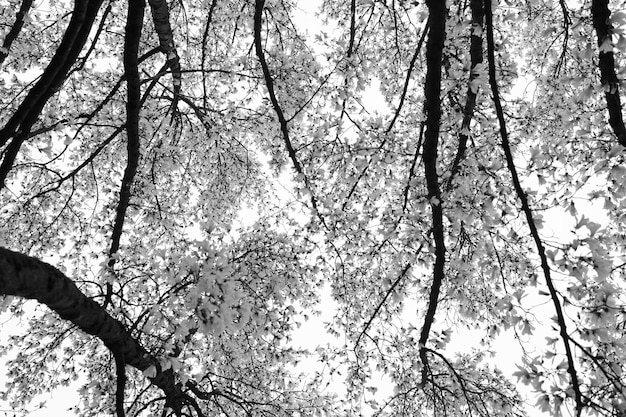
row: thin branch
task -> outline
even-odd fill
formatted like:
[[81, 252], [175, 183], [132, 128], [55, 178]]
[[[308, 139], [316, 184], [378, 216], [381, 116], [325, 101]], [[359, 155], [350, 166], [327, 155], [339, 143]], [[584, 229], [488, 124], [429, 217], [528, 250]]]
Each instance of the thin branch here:
[[206, 53], [209, 30], [213, 19], [213, 15], [217, 0], [212, 0], [209, 10], [207, 18], [205, 22], [205, 28], [203, 34], [201, 48], [201, 66], [203, 85], [203, 94], [204, 106], [207, 107], [208, 92], [207, 91], [205, 68], [206, 62]]
[[406, 74], [402, 92], [400, 98], [400, 100], [393, 117], [388, 126], [385, 133], [391, 132], [395, 123], [399, 116], [403, 106], [408, 90], [409, 83], [411, 79], [413, 70], [418, 57], [421, 51], [422, 46], [429, 28], [430, 17], [428, 18], [425, 24], [416, 48], [409, 64], [409, 67]]
[[403, 191], [403, 198], [402, 213], [405, 213], [408, 204], [409, 198], [409, 193], [411, 188], [411, 184], [413, 179], [415, 175], [415, 170], [417, 166], [417, 162], [420, 154], [420, 150], [422, 146], [423, 136], [425, 124], [422, 121], [420, 128], [420, 132], [418, 142], [414, 154], [408, 177], [407, 182]]
[[362, 330], [357, 339], [355, 343], [355, 347], [358, 347], [362, 338], [366, 333], [374, 319], [376, 318], [379, 313], [381, 309], [400, 282], [401, 282], [408, 272], [411, 267], [411, 263], [409, 261], [403, 269], [400, 274], [392, 284], [386, 292], [382, 299], [377, 306]]
[[318, 208], [317, 200], [315, 199], [310, 182], [303, 169], [297, 157], [296, 153], [289, 136], [288, 124], [277, 98], [274, 87], [274, 83], [264, 53], [261, 33], [262, 21], [265, 0], [255, 0], [254, 28], [254, 37], [255, 51], [260, 63], [271, 103], [279, 121], [282, 137], [289, 156], [296, 171], [301, 177], [310, 194], [310, 200], [313, 208], [317, 216], [325, 226], [325, 222]]
[[[419, 55], [426, 35], [428, 31], [429, 23], [429, 19], [428, 19], [423, 30], [406, 74], [403, 90], [400, 97], [400, 101], [392, 119], [386, 129], [384, 137], [374, 154], [378, 153], [383, 148], [387, 141], [389, 136], [388, 135], [394, 127], [396, 121], [399, 116], [405, 100], [415, 63]], [[360, 173], [356, 180], [355, 180], [346, 196], [342, 205], [342, 211], [345, 210], [361, 179], [364, 178], [372, 163], [372, 158], [370, 157], [367, 163]], [[416, 159], [420, 149], [419, 145], [416, 149]]]
[[559, 0], [560, 5], [563, 18], [563, 30], [562, 28], [563, 39], [560, 56], [555, 67], [555, 74], [558, 74], [561, 68], [565, 66], [567, 57], [568, 46], [569, 40], [569, 33], [571, 24], [571, 20], [568, 8], [565, 0]]
[[529, 205], [528, 198], [521, 185], [508, 139], [508, 134], [496, 78], [495, 52], [495, 46], [493, 30], [493, 18], [490, 0], [485, 0], [485, 10], [487, 34], [487, 48], [489, 72], [489, 81], [500, 129], [501, 144], [504, 151], [507, 164], [517, 196], [521, 203], [531, 235], [534, 241], [541, 261], [541, 265], [546, 282], [555, 310], [560, 331], [560, 335], [563, 342], [568, 363], [568, 370], [571, 380], [576, 407], [576, 416], [580, 417], [583, 407], [582, 396], [575, 366], [574, 359], [569, 340], [564, 314], [559, 300], [557, 291], [552, 280], [550, 268], [543, 244], [533, 217], [532, 211]]
[[271, 103], [277, 116], [279, 121], [284, 143], [296, 171], [299, 175], [304, 175], [302, 167], [298, 159], [294, 148], [289, 137], [288, 124], [274, 90], [274, 83], [265, 56], [263, 49], [261, 33], [262, 19], [263, 11], [265, 0], [256, 0], [254, 20], [254, 36], [255, 50], [261, 66]]

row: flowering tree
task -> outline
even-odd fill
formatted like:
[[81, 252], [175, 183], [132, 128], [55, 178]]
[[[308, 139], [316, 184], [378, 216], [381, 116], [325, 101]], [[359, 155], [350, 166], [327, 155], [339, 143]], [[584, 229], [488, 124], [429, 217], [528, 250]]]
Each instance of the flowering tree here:
[[[626, 182], [624, 154], [626, 138], [620, 94], [625, 73], [626, 5], [622, 0], [552, 1], [322, 1], [316, 16], [301, 13], [307, 2], [248, 0], [191, 2], [86, 0], [43, 2], [1, 0], [0, 193], [0, 290], [3, 314], [21, 318], [30, 298], [42, 306], [29, 314], [27, 334], [11, 336], [0, 352], [8, 354], [8, 385], [1, 398], [16, 411], [58, 385], [76, 384], [82, 402], [74, 409], [81, 415], [431, 415], [525, 415], [519, 387], [528, 384], [537, 394], [536, 408], [556, 414], [626, 416], [626, 289], [624, 285]], [[329, 294], [336, 303], [326, 330], [343, 341], [310, 353], [291, 342], [297, 326], [320, 309], [319, 296]], [[489, 361], [490, 346], [504, 337], [518, 345], [517, 372], [507, 376]], [[312, 355], [328, 372], [297, 365]], [[470, 329], [477, 342], [457, 347], [464, 329]], [[342, 396], [325, 389], [329, 381], [343, 384]], [[383, 393], [380, 377], [393, 388]]]

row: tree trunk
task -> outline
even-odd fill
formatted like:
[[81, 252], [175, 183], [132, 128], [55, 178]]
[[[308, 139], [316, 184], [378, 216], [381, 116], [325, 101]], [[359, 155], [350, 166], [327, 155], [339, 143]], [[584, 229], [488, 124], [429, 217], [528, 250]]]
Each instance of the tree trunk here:
[[131, 335], [122, 323], [107, 313], [105, 309], [82, 293], [74, 283], [60, 271], [52, 266], [37, 259], [0, 247], [0, 294], [22, 297], [39, 301], [57, 313], [61, 318], [70, 322], [83, 331], [100, 339], [112, 351], [123, 355], [126, 364], [142, 371], [153, 365], [158, 372], [151, 382], [163, 391], [168, 400], [166, 404], [174, 409], [179, 408], [184, 400], [185, 395], [176, 383], [172, 370], [162, 371], [156, 358], [145, 350]]

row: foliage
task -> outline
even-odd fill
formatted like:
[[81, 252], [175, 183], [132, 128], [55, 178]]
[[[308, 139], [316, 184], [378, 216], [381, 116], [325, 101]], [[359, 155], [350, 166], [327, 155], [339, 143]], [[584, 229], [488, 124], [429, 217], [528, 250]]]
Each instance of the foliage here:
[[[77, 384], [82, 403], [73, 409], [80, 415], [434, 415], [515, 416], [527, 413], [520, 393], [527, 384], [538, 397], [534, 408], [555, 414], [626, 416], [626, 290], [625, 286], [626, 138], [620, 96], [626, 74], [626, 5], [623, 0], [465, 1], [326, 0], [313, 7], [311, 2], [278, 1], [86, 0], [43, 2], [0, 0], [0, 127], [0, 245], [0, 292], [4, 314], [20, 318], [28, 308], [25, 297], [44, 304], [29, 315], [26, 335], [14, 334], [0, 352], [7, 355], [8, 384], [1, 398], [14, 410], [24, 410], [37, 396], [61, 385]], [[294, 341], [299, 327], [322, 310], [330, 318], [314, 352]], [[517, 344], [516, 371], [510, 376], [494, 365], [490, 351], [503, 339]], [[319, 303], [331, 296], [332, 307]]]

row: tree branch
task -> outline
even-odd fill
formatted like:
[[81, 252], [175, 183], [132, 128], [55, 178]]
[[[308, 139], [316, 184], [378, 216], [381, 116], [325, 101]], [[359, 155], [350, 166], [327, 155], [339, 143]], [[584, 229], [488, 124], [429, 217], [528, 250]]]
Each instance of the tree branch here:
[[114, 358], [116, 366], [116, 384], [117, 384], [115, 397], [116, 399], [116, 411], [117, 417], [125, 417], [124, 402], [125, 395], [124, 393], [126, 381], [125, 362], [123, 354], [119, 352], [113, 351]]
[[432, 228], [435, 245], [435, 261], [433, 269], [433, 280], [430, 291], [428, 305], [419, 341], [420, 357], [422, 364], [422, 378], [421, 385], [425, 386], [428, 370], [428, 362], [426, 346], [431, 328], [434, 321], [441, 286], [445, 276], [444, 270], [446, 249], [444, 239], [443, 213], [441, 197], [437, 171], [439, 134], [441, 114], [441, 101], [440, 96], [442, 59], [446, 29], [446, 16], [447, 12], [445, 2], [436, 0], [429, 0], [427, 3], [430, 14], [429, 18], [430, 26], [426, 52], [426, 61], [427, 69], [424, 86], [426, 118], [426, 128], [423, 146], [423, 158], [428, 196], [432, 212]]
[[[132, 184], [138, 167], [140, 154], [139, 119], [141, 103], [140, 78], [138, 68], [138, 53], [143, 23], [145, 4], [144, 0], [130, 0], [128, 4], [128, 13], [125, 31], [124, 65], [127, 84], [127, 102], [126, 106], [127, 118], [126, 124], [127, 140], [127, 163], [122, 180], [109, 252], [108, 268], [112, 269], [115, 263], [114, 255], [118, 252], [127, 209], [130, 200]], [[112, 291], [112, 283], [106, 283], [107, 291], [103, 304], [104, 308], [111, 301]]]
[[6, 178], [12, 167], [22, 143], [29, 137], [29, 133], [50, 97], [61, 87], [70, 69], [75, 62], [87, 39], [103, 0], [76, 0], [71, 19], [67, 27], [62, 40], [51, 61], [38, 81], [32, 88], [7, 123], [0, 131], [0, 147], [4, 146], [12, 136], [12, 141], [5, 150], [0, 168], [0, 190], [4, 187]]
[[610, 49], [612, 49], [611, 38], [613, 29], [609, 19], [610, 17], [609, 0], [592, 0], [591, 10], [593, 19], [593, 24], [598, 38], [599, 54], [598, 66], [601, 74], [601, 82], [604, 89], [605, 98], [607, 109], [609, 113], [609, 123], [617, 137], [618, 141], [622, 146], [626, 146], [626, 128], [623, 120], [619, 88], [619, 81], [616, 74], [615, 67], [615, 60], [612, 50], [606, 50], [608, 42]]
[[405, 266], [399, 275], [386, 292], [382, 299], [377, 306], [362, 330], [357, 339], [354, 346], [358, 347], [363, 336], [367, 331], [369, 327], [375, 318], [378, 314], [385, 303], [394, 290], [403, 279], [406, 275], [411, 267], [411, 263], [409, 261]]
[[295, 170], [301, 176], [303, 181], [311, 196], [310, 200], [316, 214], [322, 223], [325, 224], [324, 220], [318, 208], [317, 200], [315, 199], [311, 185], [297, 157], [295, 149], [292, 144], [289, 135], [288, 123], [285, 117], [276, 95], [274, 88], [274, 83], [264, 54], [261, 35], [262, 17], [264, 8], [265, 0], [255, 0], [254, 29], [254, 37], [255, 51], [261, 65], [262, 70], [265, 82], [273, 108], [278, 118], [284, 143]]
[[529, 205], [528, 198], [522, 187], [518, 176], [508, 138], [508, 134], [496, 78], [495, 53], [495, 46], [493, 30], [493, 19], [491, 5], [491, 0], [485, 0], [485, 11], [487, 34], [487, 49], [489, 73], [489, 79], [496, 113], [500, 128], [501, 144], [504, 151], [507, 164], [517, 196], [521, 203], [531, 235], [535, 243], [539, 255], [544, 276], [555, 310], [560, 331], [560, 335], [564, 345], [568, 364], [568, 372], [570, 376], [576, 404], [576, 415], [580, 417], [583, 407], [582, 396], [576, 370], [564, 316], [557, 292], [551, 277], [551, 273], [544, 247], [536, 225], [534, 221], [532, 211]]
[[172, 28], [171, 29], [169, 9], [166, 0], [149, 0], [148, 2], [151, 9], [154, 24], [159, 40], [160, 47], [166, 55], [169, 68], [171, 69], [173, 81], [175, 99], [173, 103], [173, 110], [176, 111], [176, 101], [179, 94], [182, 83], [181, 69], [180, 60], [175, 45]]
[[484, 13], [483, 4], [483, 0], [471, 0], [470, 6], [472, 13], [472, 32], [470, 42], [470, 50], [471, 70], [468, 85], [466, 101], [463, 112], [464, 114], [459, 135], [459, 141], [456, 155], [452, 165], [450, 177], [448, 179], [446, 188], [450, 190], [454, 178], [458, 173], [461, 161], [464, 159], [468, 141], [470, 124], [473, 117], [477, 96], [478, 87], [472, 84], [479, 75], [476, 70], [478, 65], [483, 62], [482, 49], [482, 36]]
[[6, 35], [3, 42], [2, 47], [0, 50], [0, 66], [8, 55], [12, 44], [18, 36], [25, 22], [25, 18], [32, 5], [33, 0], [23, 0], [20, 6], [19, 10], [16, 14], [16, 18], [14, 23], [9, 31]]
[[122, 355], [127, 365], [143, 371], [152, 366], [156, 369], [156, 375], [150, 381], [162, 390], [166, 397], [167, 405], [175, 410], [180, 410], [184, 404], [184, 394], [179, 384], [176, 383], [172, 369], [162, 370], [157, 359], [147, 351], [132, 336], [121, 322], [112, 317], [98, 304], [83, 294], [72, 281], [56, 268], [37, 259], [0, 247], [0, 294], [15, 296], [37, 300], [58, 314], [61, 319], [69, 321], [83, 331], [100, 339], [107, 348]]

